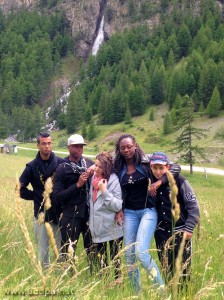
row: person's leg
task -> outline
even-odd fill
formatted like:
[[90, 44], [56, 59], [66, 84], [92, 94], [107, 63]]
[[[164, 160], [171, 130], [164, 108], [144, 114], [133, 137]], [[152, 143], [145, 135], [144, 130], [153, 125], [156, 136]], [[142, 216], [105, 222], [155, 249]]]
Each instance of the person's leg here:
[[139, 268], [135, 265], [136, 261], [135, 250], [135, 244], [140, 220], [135, 210], [125, 209], [124, 210], [124, 237], [125, 255], [129, 278], [131, 283], [133, 287], [136, 292], [139, 292], [140, 288], [140, 273]]
[[34, 219], [34, 232], [35, 240], [38, 246], [38, 255], [39, 261], [40, 261], [43, 268], [47, 268], [49, 265], [49, 241], [45, 226], [45, 224], [39, 224], [37, 219], [35, 217]]
[[[190, 240], [186, 240], [185, 243], [183, 251], [182, 260], [182, 272], [181, 279], [182, 283], [187, 283], [190, 279], [191, 265], [192, 247], [192, 241]], [[176, 259], [179, 251], [183, 236], [183, 232], [177, 232], [175, 235], [175, 261]]]
[[173, 275], [173, 269], [175, 257], [174, 259], [173, 242], [173, 240], [171, 234], [172, 234], [169, 230], [169, 232], [164, 228], [158, 228], [155, 232], [154, 236], [156, 244], [158, 256], [162, 267], [162, 271], [164, 274], [166, 283], [167, 282], [169, 282]]
[[90, 274], [92, 275], [94, 265], [96, 264], [97, 260], [97, 251], [96, 247], [93, 243], [92, 239], [91, 234], [88, 223], [88, 219], [83, 219], [82, 226], [83, 244], [85, 251], [86, 251], [88, 264], [90, 268]]
[[113, 261], [114, 266], [115, 278], [116, 280], [121, 274], [120, 268], [121, 262], [121, 258], [119, 257], [118, 256], [119, 251], [121, 250], [122, 246], [123, 237], [120, 238], [115, 240], [113, 240], [109, 241], [110, 247], [110, 260]]
[[150, 276], [153, 284], [154, 284], [159, 287], [164, 285], [164, 283], [159, 270], [155, 262], [149, 253], [150, 245], [156, 228], [157, 222], [157, 213], [155, 209], [154, 208], [150, 209], [147, 208], [143, 211], [139, 211], [140, 214], [141, 212], [141, 221], [138, 229], [135, 249], [137, 258], [139, 259], [142, 265]]
[[61, 248], [61, 234], [60, 230], [59, 225], [57, 225], [52, 222], [51, 224], [52, 228], [56, 243], [57, 247], [57, 248], [60, 254]]
[[74, 255], [75, 255], [76, 247], [80, 234], [81, 230], [81, 218], [62, 218], [60, 226], [61, 240], [61, 253], [64, 260], [66, 260], [68, 255], [68, 250], [70, 243], [72, 246], [74, 251]]
[[107, 248], [107, 242], [102, 242], [104, 243], [98, 243], [97, 246], [97, 258], [100, 269], [102, 269], [106, 267], [107, 266], [108, 266]]

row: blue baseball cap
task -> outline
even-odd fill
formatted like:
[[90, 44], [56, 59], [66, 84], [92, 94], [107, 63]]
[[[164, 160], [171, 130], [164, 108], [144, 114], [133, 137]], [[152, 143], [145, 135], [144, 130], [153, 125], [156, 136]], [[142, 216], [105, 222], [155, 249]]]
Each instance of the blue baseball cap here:
[[150, 164], [160, 164], [164, 165], [169, 164], [169, 159], [167, 155], [163, 152], [154, 152], [150, 158]]

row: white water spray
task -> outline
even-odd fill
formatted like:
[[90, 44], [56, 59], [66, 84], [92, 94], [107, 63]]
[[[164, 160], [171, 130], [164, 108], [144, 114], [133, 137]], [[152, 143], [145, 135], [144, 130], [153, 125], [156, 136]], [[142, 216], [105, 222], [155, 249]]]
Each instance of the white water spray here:
[[103, 29], [104, 23], [104, 17], [103, 15], [100, 25], [100, 29], [99, 27], [98, 33], [93, 45], [92, 51], [92, 55], [96, 55], [100, 46], [104, 40], [104, 33]]

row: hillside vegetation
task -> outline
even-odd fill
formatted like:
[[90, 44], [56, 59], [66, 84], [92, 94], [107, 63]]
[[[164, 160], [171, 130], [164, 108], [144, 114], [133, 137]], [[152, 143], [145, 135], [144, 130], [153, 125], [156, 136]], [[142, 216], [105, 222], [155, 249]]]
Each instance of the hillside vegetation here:
[[[17, 133], [20, 141], [29, 141], [41, 130], [45, 116], [41, 111], [45, 110], [46, 105], [54, 103], [61, 91], [53, 87], [52, 81], [58, 82], [58, 88], [70, 84], [71, 90], [66, 109], [61, 104], [52, 106], [47, 122], [55, 120], [56, 126], [68, 135], [80, 131], [93, 147], [95, 152], [109, 146], [113, 146], [113, 136], [128, 131], [137, 134], [138, 142], [147, 150], [153, 144], [169, 150], [174, 134], [178, 129], [179, 113], [183, 107], [183, 100], [187, 97], [194, 105], [195, 124], [201, 128], [212, 127], [217, 117], [221, 117], [224, 106], [224, 80], [223, 76], [224, 62], [223, 50], [224, 32], [223, 16], [216, 1], [202, 0], [193, 4], [187, 1], [154, 1], [146, 6], [145, 0], [139, 6], [136, 1], [129, 1], [128, 12], [133, 7], [130, 23], [147, 17], [143, 8], [151, 15], [160, 12], [160, 22], [152, 27], [145, 22], [141, 25], [128, 28], [114, 34], [100, 49], [96, 56], [90, 55], [86, 63], [72, 55], [71, 44], [67, 22], [63, 13], [47, 16], [45, 11], [22, 12], [17, 15], [11, 14], [6, 17], [1, 14], [1, 32], [0, 46], [2, 54], [0, 58], [1, 78], [0, 83], [2, 91], [0, 98], [0, 138]], [[202, 140], [202, 146], [217, 147], [217, 142], [213, 140], [215, 134], [210, 131], [207, 138]], [[48, 103], [45, 102], [49, 97], [49, 89], [52, 96]], [[164, 131], [164, 121], [169, 124]], [[16, 27], [15, 20], [19, 21], [20, 26]], [[154, 109], [156, 118], [148, 116], [153, 114]], [[221, 125], [216, 128], [222, 133]], [[121, 0], [119, 6], [125, 5]], [[43, 49], [43, 45], [47, 45], [47, 49]], [[7, 40], [10, 35], [11, 43]], [[218, 146], [222, 147], [222, 141]], [[24, 50], [27, 55], [23, 55]]]

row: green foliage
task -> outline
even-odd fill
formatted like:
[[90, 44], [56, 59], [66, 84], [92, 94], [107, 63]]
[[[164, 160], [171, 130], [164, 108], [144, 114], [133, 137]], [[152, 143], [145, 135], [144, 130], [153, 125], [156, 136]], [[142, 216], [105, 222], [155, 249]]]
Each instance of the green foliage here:
[[204, 129], [197, 128], [193, 126], [194, 112], [194, 107], [192, 99], [187, 96], [181, 97], [178, 110], [177, 109], [178, 119], [177, 128], [180, 128], [180, 132], [176, 138], [173, 144], [175, 145], [175, 149], [174, 149], [177, 153], [181, 153], [181, 157], [184, 162], [190, 164], [190, 173], [194, 173], [192, 168], [194, 161], [194, 156], [196, 153], [203, 157], [204, 157], [203, 149], [193, 143], [193, 139], [199, 140], [206, 136]]
[[93, 140], [97, 135], [96, 127], [94, 121], [92, 117], [90, 124], [88, 128], [88, 140]]
[[129, 107], [130, 106], [127, 106], [124, 118], [124, 123], [127, 124], [131, 124], [132, 122], [132, 118], [131, 113]]
[[221, 105], [221, 101], [219, 92], [217, 88], [216, 86], [213, 92], [212, 96], [208, 104], [207, 109], [206, 111], [208, 115], [210, 118], [218, 116], [218, 115], [220, 111]]
[[150, 121], [154, 121], [155, 119], [155, 114], [153, 106], [150, 111], [149, 118]]
[[55, 15], [41, 14], [35, 11], [29, 12], [21, 11], [16, 14], [12, 13], [3, 17], [4, 28], [1, 32], [0, 45], [0, 86], [1, 88], [0, 103], [3, 113], [11, 115], [14, 107], [19, 107], [24, 106], [32, 108], [39, 102], [49, 84], [54, 72], [55, 60], [54, 62], [55, 52], [59, 53], [59, 57], [64, 57], [72, 48], [71, 38], [67, 33], [67, 27], [63, 13], [56, 13]]
[[164, 134], [168, 134], [172, 132], [173, 130], [173, 128], [171, 118], [169, 113], [166, 113], [164, 120], [163, 127], [163, 132]]
[[148, 134], [144, 141], [145, 143], [152, 144], [157, 144], [162, 142], [162, 137], [157, 134], [153, 132], [149, 133], [151, 134]]
[[81, 90], [73, 90], [70, 95], [68, 101], [66, 117], [65, 116], [66, 123], [67, 133], [73, 133], [77, 131], [80, 127], [81, 126], [85, 110], [85, 105], [83, 101], [83, 95]]
[[81, 135], [85, 138], [87, 138], [88, 133], [87, 128], [87, 126], [85, 122], [83, 122], [82, 127]]

